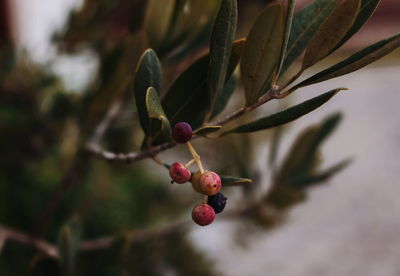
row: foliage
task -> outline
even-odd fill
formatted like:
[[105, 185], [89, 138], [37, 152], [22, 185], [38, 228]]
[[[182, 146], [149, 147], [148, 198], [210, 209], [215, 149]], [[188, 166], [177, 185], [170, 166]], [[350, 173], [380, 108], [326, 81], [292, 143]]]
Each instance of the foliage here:
[[[195, 198], [170, 184], [165, 169], [161, 178], [154, 166], [159, 163], [162, 170], [169, 167], [156, 154], [176, 146], [171, 137], [171, 126], [180, 121], [189, 122], [194, 130], [194, 139], [214, 138], [209, 140], [216, 157], [222, 156], [225, 164], [237, 160], [232, 166], [217, 165], [225, 191], [242, 187], [244, 207], [228, 206], [226, 218], [234, 218], [262, 225], [266, 230], [282, 221], [289, 209], [306, 198], [308, 189], [324, 182], [347, 166], [349, 161], [345, 160], [327, 169], [320, 169], [321, 146], [338, 125], [342, 115], [335, 114], [306, 129], [297, 138], [281, 164], [276, 158], [284, 125], [308, 114], [333, 98], [342, 88], [337, 88], [301, 103], [258, 119], [248, 117], [245, 123], [239, 118], [271, 100], [281, 100], [300, 88], [353, 72], [392, 52], [400, 46], [399, 34], [375, 43], [368, 47], [294, 85], [304, 71], [333, 53], [361, 28], [379, 4], [378, 0], [348, 0], [339, 5], [333, 0], [316, 0], [295, 14], [295, 1], [271, 1], [256, 18], [246, 37], [237, 39], [238, 7], [236, 0], [205, 1], [201, 0], [131, 1], [86, 0], [80, 10], [72, 12], [65, 31], [54, 36], [54, 41], [65, 54], [72, 54], [83, 49], [90, 49], [99, 60], [99, 70], [94, 80], [80, 94], [67, 91], [62, 82], [43, 66], [30, 63], [29, 58], [18, 53], [11, 40], [0, 47], [0, 129], [1, 133], [0, 184], [0, 273], [6, 275], [160, 275], [168, 273], [179, 275], [217, 275], [212, 261], [199, 251], [184, 234], [188, 231], [187, 213]], [[254, 140], [243, 133], [272, 129], [274, 136], [270, 141], [271, 153], [268, 165], [273, 174], [270, 190], [256, 198], [251, 195], [261, 181], [252, 167], [254, 163], [249, 157]], [[231, 100], [240, 102], [240, 108], [229, 114]], [[291, 73], [296, 61], [300, 61], [301, 69], [295, 74]], [[125, 164], [148, 158], [148, 163]]]

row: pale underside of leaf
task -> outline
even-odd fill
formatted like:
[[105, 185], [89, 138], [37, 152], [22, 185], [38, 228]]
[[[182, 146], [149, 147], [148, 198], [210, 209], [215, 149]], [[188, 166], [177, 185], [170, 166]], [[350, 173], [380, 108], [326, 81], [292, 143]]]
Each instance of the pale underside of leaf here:
[[302, 71], [318, 62], [330, 54], [335, 47], [343, 38], [352, 26], [356, 19], [361, 5], [361, 0], [348, 0], [337, 7], [325, 22], [322, 23], [309, 43], [306, 50], [303, 61]]
[[304, 8], [298, 13], [294, 16], [287, 49], [285, 59], [280, 73], [284, 73], [299, 55], [303, 52], [307, 45], [309, 41], [315, 33], [319, 26], [330, 14], [334, 8], [336, 4], [336, 0], [317, 0]]
[[241, 71], [245, 89], [246, 105], [250, 106], [257, 101], [264, 87], [270, 81], [273, 74], [279, 65], [279, 61], [283, 40], [283, 16], [282, 5], [278, 2], [274, 2], [266, 7], [257, 18], [246, 40], [243, 51], [241, 65]]
[[303, 81], [297, 85], [292, 90], [309, 85], [317, 83], [334, 78], [353, 72], [363, 67], [368, 65], [385, 56], [400, 47], [400, 33], [392, 37], [378, 42], [360, 51], [346, 59], [318, 73]]

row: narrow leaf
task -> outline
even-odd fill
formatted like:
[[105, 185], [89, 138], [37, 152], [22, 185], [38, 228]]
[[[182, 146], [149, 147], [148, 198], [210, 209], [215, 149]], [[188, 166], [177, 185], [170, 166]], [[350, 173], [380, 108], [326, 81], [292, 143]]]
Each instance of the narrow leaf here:
[[307, 47], [303, 61], [302, 70], [303, 70], [315, 64], [331, 53], [335, 47], [342, 39], [350, 29], [354, 23], [360, 9], [361, 0], [347, 0], [336, 8], [326, 21], [322, 23], [309, 43]]
[[216, 17], [210, 43], [210, 60], [208, 78], [210, 104], [209, 111], [209, 116], [210, 116], [215, 105], [222, 92], [224, 85], [230, 60], [232, 44], [235, 36], [237, 21], [237, 0], [222, 0], [219, 10]]
[[205, 126], [200, 128], [193, 132], [194, 135], [204, 136], [211, 133], [215, 132], [221, 129], [223, 127], [219, 125], [214, 125], [216, 126]]
[[285, 59], [280, 73], [284, 73], [299, 55], [303, 52], [307, 45], [309, 41], [313, 36], [320, 25], [332, 12], [336, 4], [336, 0], [318, 0], [313, 2], [309, 5], [304, 8], [298, 13], [294, 16], [291, 30], [289, 38], [288, 46]]
[[225, 85], [222, 92], [215, 105], [211, 116], [211, 119], [218, 115], [219, 114], [224, 110], [236, 87], [237, 82], [237, 78], [236, 75], [232, 75], [228, 82]]
[[282, 5], [278, 2], [273, 2], [266, 7], [257, 18], [246, 40], [243, 51], [241, 65], [241, 71], [245, 90], [246, 106], [250, 106], [256, 103], [264, 88], [270, 81], [274, 73], [279, 65], [279, 61], [283, 42], [283, 10]]
[[228, 131], [222, 134], [223, 135], [230, 133], [242, 133], [258, 131], [267, 129], [281, 125], [295, 120], [312, 111], [316, 109], [328, 101], [341, 90], [343, 90], [346, 88], [337, 88], [302, 103], [294, 106], [285, 110], [271, 115], [257, 120], [247, 124], [238, 127]]
[[149, 87], [153, 87], [157, 91], [161, 91], [162, 79], [162, 71], [160, 63], [156, 54], [152, 49], [147, 49], [144, 53], [141, 58], [136, 72], [134, 84], [134, 90], [136, 102], [140, 123], [146, 135], [149, 135], [149, 126], [148, 115], [146, 105], [146, 97], [147, 91]]
[[[162, 101], [163, 108], [172, 125], [181, 121], [186, 121], [195, 129], [201, 126], [205, 117], [207, 108], [209, 107], [209, 100], [207, 90], [207, 78], [210, 55], [204, 55], [185, 70], [177, 79], [173, 84]], [[225, 106], [233, 91], [232, 87], [232, 83], [230, 84], [232, 74], [239, 61], [240, 50], [243, 44], [243, 40], [234, 41], [232, 48], [230, 61], [225, 81], [230, 81], [225, 86], [221, 97], [218, 99], [214, 109], [212, 117], [217, 115]]]
[[64, 271], [65, 271], [65, 275], [74, 275], [74, 268], [75, 258], [77, 253], [79, 249], [79, 245], [81, 234], [81, 229], [79, 221], [76, 219], [72, 219], [62, 227], [59, 234], [58, 245], [59, 252], [60, 256], [60, 260]]
[[170, 124], [167, 118], [161, 105], [157, 91], [153, 87], [149, 87], [147, 91], [146, 98], [146, 107], [148, 111], [148, 115], [150, 119], [150, 135], [152, 138], [153, 142], [157, 144], [169, 141], [171, 140], [171, 129]]
[[289, 41], [289, 39], [292, 27], [292, 23], [296, 0], [288, 0], [288, 5], [286, 14], [285, 19], [285, 25], [284, 38], [282, 46], [279, 68], [278, 67], [276, 78], [280, 78], [279, 77], [283, 64], [285, 58], [288, 45]]
[[184, 121], [188, 122], [194, 129], [200, 126], [204, 119], [209, 104], [206, 81], [209, 62], [209, 56], [205, 55], [198, 60], [182, 73], [173, 84], [162, 101], [162, 105], [166, 114], [172, 125], [176, 124], [177, 122]]
[[360, 51], [346, 59], [318, 73], [303, 81], [295, 86], [297, 88], [317, 83], [334, 78], [353, 72], [385, 56], [400, 47], [400, 33], [392, 37], [378, 42]]
[[246, 184], [252, 183], [252, 180], [247, 178], [243, 178], [228, 176], [221, 176], [222, 187], [234, 186], [238, 186]]
[[335, 165], [325, 170], [314, 175], [305, 177], [297, 180], [295, 186], [300, 187], [306, 187], [328, 181], [329, 179], [350, 165], [351, 161], [352, 160], [348, 159], [343, 161], [342, 161]]
[[342, 117], [340, 113], [335, 114], [330, 116], [320, 124], [306, 128], [296, 139], [292, 145], [279, 171], [276, 175], [275, 180], [276, 183], [283, 184], [295, 183], [300, 178], [310, 177], [312, 175], [318, 160], [318, 151], [321, 145], [334, 130], [340, 122]]
[[339, 48], [342, 45], [356, 33], [367, 21], [372, 15], [376, 9], [380, 2], [380, 0], [362, 0], [361, 7], [356, 19], [353, 25], [340, 42], [336, 45], [335, 49]]

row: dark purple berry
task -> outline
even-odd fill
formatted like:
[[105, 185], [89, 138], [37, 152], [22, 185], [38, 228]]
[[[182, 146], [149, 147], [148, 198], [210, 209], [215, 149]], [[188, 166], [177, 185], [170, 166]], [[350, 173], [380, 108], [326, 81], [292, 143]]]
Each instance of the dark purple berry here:
[[226, 202], [227, 198], [220, 192], [216, 194], [208, 197], [208, 205], [209, 205], [214, 209], [215, 213], [221, 213], [224, 209], [226, 205]]
[[188, 123], [184, 122], [180, 122], [176, 123], [172, 130], [172, 135], [174, 139], [177, 143], [181, 143], [183, 144], [189, 141], [192, 137], [192, 129], [190, 125]]

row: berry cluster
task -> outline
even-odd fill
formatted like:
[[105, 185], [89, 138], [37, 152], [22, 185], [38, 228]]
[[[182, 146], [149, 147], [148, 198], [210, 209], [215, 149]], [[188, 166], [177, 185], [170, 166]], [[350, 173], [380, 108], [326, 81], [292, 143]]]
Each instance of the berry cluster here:
[[[200, 158], [200, 157], [189, 142], [193, 135], [191, 126], [185, 122], [179, 122], [172, 128], [172, 136], [177, 143], [186, 144], [193, 157], [193, 159], [185, 165], [175, 161], [169, 168], [169, 173], [172, 179], [171, 183], [176, 183], [181, 184], [191, 181], [193, 189], [204, 196], [203, 204], [200, 204], [194, 207], [192, 211], [192, 219], [199, 225], [203, 226], [211, 224], [214, 220], [216, 214], [222, 212], [226, 204], [226, 198], [220, 191], [222, 186], [221, 179], [217, 173], [210, 171], [204, 171]], [[193, 174], [187, 168], [195, 162], [199, 169], [200, 170]]]

